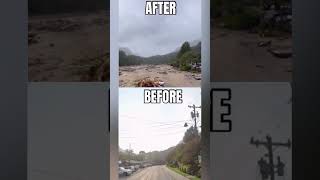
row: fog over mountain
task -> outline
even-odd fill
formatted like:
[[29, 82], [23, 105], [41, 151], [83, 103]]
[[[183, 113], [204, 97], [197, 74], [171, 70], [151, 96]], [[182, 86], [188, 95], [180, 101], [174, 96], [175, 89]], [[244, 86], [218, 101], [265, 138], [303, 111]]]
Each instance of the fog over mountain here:
[[[135, 54], [128, 48], [124, 47], [119, 48], [119, 58], [120, 66], [125, 65], [130, 65], [149, 64], [169, 64], [173, 62], [177, 56], [178, 53], [180, 49], [181, 45], [179, 47], [172, 49], [174, 50], [169, 51], [169, 53], [161, 55], [155, 55], [147, 57], [143, 57]], [[201, 54], [201, 42], [197, 41], [193, 41], [195, 42], [190, 42], [191, 48], [191, 50], [198, 54]], [[192, 46], [191, 44], [196, 44]]]
[[120, 47], [127, 47], [136, 55], [143, 57], [148, 57], [156, 55], [162, 55], [167, 54], [180, 46], [183, 42], [187, 41], [192, 42], [201, 40], [201, 1], [187, 0], [177, 0], [177, 15], [171, 16], [163, 16], [159, 15], [153, 16], [145, 16], [145, 4], [146, 0], [119, 0], [119, 43]]

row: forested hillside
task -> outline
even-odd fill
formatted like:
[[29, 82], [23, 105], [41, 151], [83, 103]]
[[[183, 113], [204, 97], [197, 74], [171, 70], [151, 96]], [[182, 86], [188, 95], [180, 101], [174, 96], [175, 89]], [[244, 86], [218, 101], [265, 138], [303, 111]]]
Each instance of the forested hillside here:
[[122, 66], [134, 65], [151, 64], [170, 64], [175, 66], [181, 68], [181, 70], [189, 70], [189, 67], [191, 63], [200, 63], [201, 61], [201, 45], [200, 41], [196, 46], [191, 47], [189, 42], [186, 42], [182, 44], [182, 45], [178, 50], [172, 52], [164, 55], [159, 55], [148, 57], [143, 57], [135, 55], [133, 55], [127, 52], [132, 52], [127, 48], [120, 48], [119, 55], [119, 65]]

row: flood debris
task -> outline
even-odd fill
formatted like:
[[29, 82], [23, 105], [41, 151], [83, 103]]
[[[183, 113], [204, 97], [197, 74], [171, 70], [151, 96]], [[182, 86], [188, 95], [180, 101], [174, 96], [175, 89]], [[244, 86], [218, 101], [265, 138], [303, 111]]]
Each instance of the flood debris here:
[[[119, 71], [121, 74], [119, 78], [121, 87], [140, 87], [144, 86], [149, 87], [157, 87], [161, 86], [168, 87], [199, 87], [201, 83], [200, 78], [201, 77], [195, 78], [191, 75], [200, 75], [200, 73], [191, 72], [183, 71], [179, 71], [179, 69], [173, 67], [173, 66], [165, 64], [160, 65], [156, 65], [154, 69], [149, 69], [145, 68], [149, 65], [142, 65], [124, 66], [120, 66]], [[132, 72], [124, 71], [122, 70], [130, 67], [136, 70]], [[160, 81], [160, 83], [154, 83], [146, 82], [147, 79], [154, 81]], [[152, 85], [142, 85], [148, 83]], [[163, 74], [158, 72], [167, 72]], [[144, 80], [145, 82], [141, 82]]]
[[280, 58], [288, 58], [292, 57], [292, 50], [290, 49], [268, 49], [268, 53], [269, 52], [274, 56]]
[[268, 41], [262, 41], [258, 43], [258, 47], [266, 47], [271, 45], [272, 41], [270, 40]]
[[160, 74], [169, 74], [165, 71], [160, 71], [162, 72], [157, 72]]
[[196, 80], [201, 80], [201, 74], [193, 74], [192, 77]]
[[141, 80], [137, 83], [138, 88], [139, 87], [164, 87], [164, 82], [157, 78], [152, 79], [148, 78], [146, 78]]

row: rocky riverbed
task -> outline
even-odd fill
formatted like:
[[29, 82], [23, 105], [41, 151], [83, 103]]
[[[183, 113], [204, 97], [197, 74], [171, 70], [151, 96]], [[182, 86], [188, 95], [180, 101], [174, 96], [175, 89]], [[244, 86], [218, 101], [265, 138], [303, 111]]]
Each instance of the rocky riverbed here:
[[169, 65], [163, 64], [161, 65], [147, 65], [125, 66], [120, 66], [119, 72], [120, 80], [120, 87], [137, 87], [140, 82], [146, 79], [152, 80], [160, 82], [161, 86], [166, 87], [201, 87], [201, 73], [181, 71]]

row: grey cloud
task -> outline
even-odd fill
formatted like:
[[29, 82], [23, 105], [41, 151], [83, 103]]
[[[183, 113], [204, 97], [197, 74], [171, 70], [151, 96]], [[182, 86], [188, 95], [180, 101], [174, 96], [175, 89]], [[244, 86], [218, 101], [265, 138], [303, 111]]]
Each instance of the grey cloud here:
[[146, 0], [119, 0], [119, 43], [120, 47], [127, 47], [134, 53], [143, 56], [148, 56], [160, 54], [165, 54], [174, 50], [178, 47], [185, 41], [201, 40], [201, 0], [177, 0], [177, 16], [146, 16], [144, 10]]

